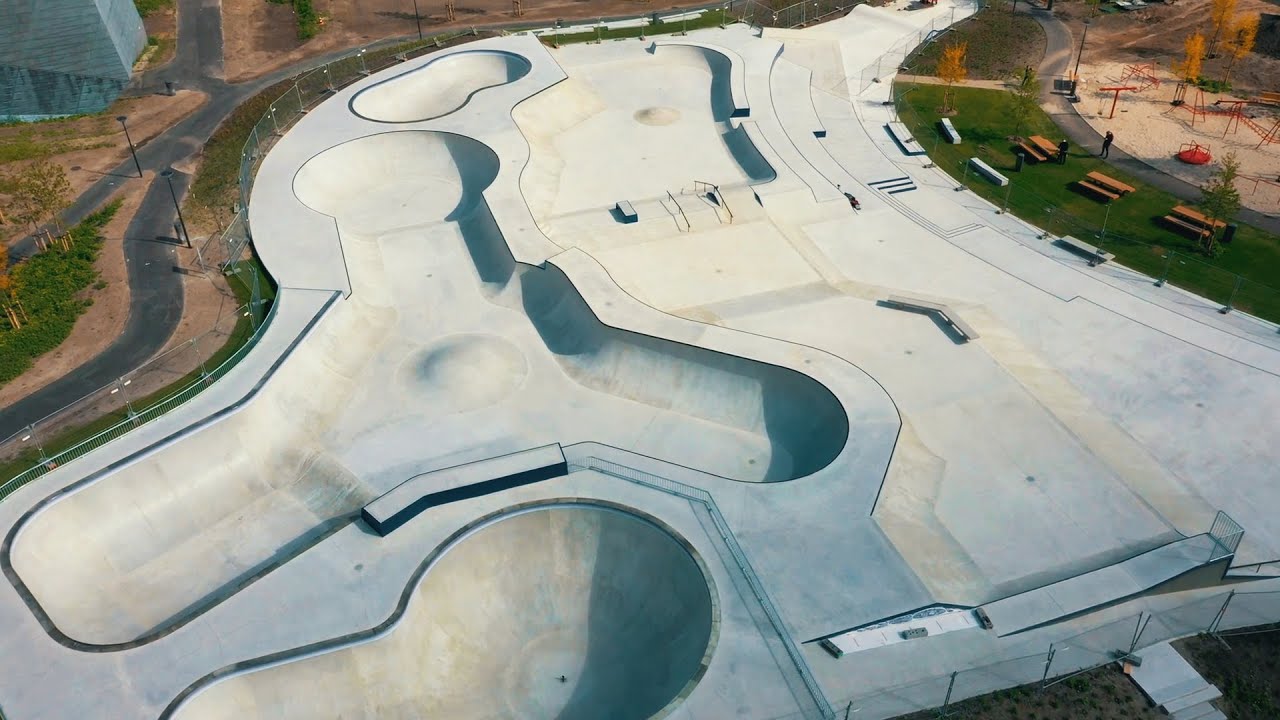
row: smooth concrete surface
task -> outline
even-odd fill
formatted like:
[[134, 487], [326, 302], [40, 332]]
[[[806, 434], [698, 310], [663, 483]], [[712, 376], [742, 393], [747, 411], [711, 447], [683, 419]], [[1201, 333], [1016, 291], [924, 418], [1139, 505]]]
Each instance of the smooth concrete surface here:
[[444, 548], [427, 570], [401, 618], [385, 632], [356, 644], [236, 676], [199, 691], [172, 716], [177, 720], [256, 717], [288, 718], [343, 717], [415, 718], [419, 717], [637, 719], [666, 715], [662, 710], [698, 683], [713, 652], [718, 628], [717, 608], [704, 569], [682, 541], [648, 521], [622, 511], [589, 505], [540, 506], [491, 520]]
[[[903, 157], [886, 133], [891, 68], [876, 59], [936, 21], [963, 18], [972, 8], [943, 0], [933, 9], [856, 8], [848, 16], [800, 31], [710, 29], [659, 44], [623, 41], [550, 50], [528, 35], [485, 40], [412, 60], [341, 90], [298, 121], [261, 162], [249, 207], [257, 252], [282, 288], [260, 343], [227, 377], [180, 409], [41, 478], [0, 503], [5, 584], [0, 591], [0, 705], [8, 718], [167, 717], [186, 707], [267, 717], [306, 709], [331, 686], [420, 698], [389, 666], [364, 677], [352, 653], [393, 642], [424, 562], [465, 528], [528, 502], [586, 498], [651, 518], [702, 558], [721, 626], [699, 684], [668, 697], [671, 718], [813, 718], [856, 698], [866, 719], [926, 708], [951, 672], [1041, 652], [1050, 643], [1124, 620], [1119, 646], [1139, 610], [1214, 615], [1226, 587], [1202, 568], [1169, 593], [1139, 595], [1009, 636], [969, 629], [832, 658], [810, 641], [941, 603], [972, 607], [1085, 576], [1139, 555], [1146, 579], [1188, 566], [1188, 557], [1151, 551], [1204, 532], [1221, 509], [1246, 528], [1235, 565], [1280, 559], [1273, 428], [1280, 425], [1280, 338], [1274, 325], [1241, 316], [1112, 264], [1092, 268], [914, 158]], [[410, 477], [558, 442], [577, 473], [429, 509], [385, 538], [356, 519], [359, 508]], [[981, 337], [965, 344], [942, 322], [881, 306], [889, 294], [930, 295], [957, 310]], [[999, 673], [961, 674], [960, 696], [1021, 679], [1011, 664]], [[318, 662], [333, 671], [298, 675], [286, 698], [261, 679]], [[1280, 617], [1280, 604], [1249, 603], [1248, 623]], [[873, 184], [906, 175], [917, 189], [889, 196]], [[620, 200], [632, 203], [638, 222], [623, 224], [613, 211]], [[1060, 655], [1061, 668], [1082, 667], [1091, 655]], [[457, 692], [500, 695], [498, 682]]]
[[351, 101], [351, 110], [361, 117], [378, 122], [398, 123], [428, 120], [449, 114], [463, 107], [477, 92], [518, 80], [530, 71], [529, 60], [518, 54], [498, 51], [464, 51], [447, 55], [390, 79], [382, 81], [356, 94]]

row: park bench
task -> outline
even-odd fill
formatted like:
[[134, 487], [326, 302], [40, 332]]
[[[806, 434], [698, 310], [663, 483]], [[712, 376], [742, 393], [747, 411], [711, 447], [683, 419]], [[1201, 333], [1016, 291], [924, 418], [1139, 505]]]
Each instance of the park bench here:
[[1006, 177], [977, 157], [971, 157], [968, 162], [977, 172], [985, 177], [992, 182], [1002, 187], [1008, 185], [1009, 181]]
[[1087, 179], [1077, 180], [1077, 184], [1093, 192], [1098, 195], [1105, 197], [1109, 200], [1114, 200], [1119, 198], [1120, 194], [1112, 191]]
[[1181, 229], [1190, 231], [1201, 239], [1209, 236], [1212, 232], [1225, 226], [1225, 222], [1217, 221], [1210, 223], [1209, 219], [1202, 214], [1190, 208], [1183, 206], [1175, 206], [1168, 215], [1164, 216], [1163, 220]]
[[935, 313], [952, 327], [967, 340], [979, 338], [979, 334], [970, 326], [966, 323], [947, 305], [923, 299], [907, 296], [895, 295], [889, 297], [885, 302], [888, 306]]
[[1261, 101], [1268, 103], [1280, 105], [1280, 92], [1261, 92], [1260, 97]]
[[1097, 171], [1090, 171], [1086, 177], [1095, 184], [1121, 195], [1125, 195], [1136, 191], [1136, 188]]
[[1047, 162], [1051, 157], [1029, 141], [1018, 141], [1018, 145], [1026, 154], [1033, 158], [1038, 162]]
[[940, 123], [943, 132], [950, 144], [961, 144], [961, 137], [949, 118], [941, 118]]
[[1062, 244], [1069, 249], [1085, 256], [1089, 258], [1091, 266], [1112, 260], [1115, 256], [1112, 254], [1101, 250], [1095, 246], [1068, 235], [1065, 235], [1058, 238], [1058, 242]]

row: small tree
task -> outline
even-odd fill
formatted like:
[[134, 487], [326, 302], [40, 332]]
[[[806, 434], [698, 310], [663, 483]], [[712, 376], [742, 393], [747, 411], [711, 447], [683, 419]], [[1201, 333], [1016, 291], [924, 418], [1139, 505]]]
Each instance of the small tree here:
[[[1240, 209], [1241, 203], [1240, 195], [1234, 184], [1240, 170], [1240, 163], [1234, 153], [1227, 153], [1220, 161], [1220, 166], [1202, 188], [1202, 198], [1200, 204], [1211, 224], [1229, 219]], [[1217, 246], [1217, 230], [1212, 230], [1204, 240], [1206, 253], [1216, 254]]]
[[1180, 61], [1174, 61], [1172, 68], [1177, 76], [1188, 83], [1196, 83], [1200, 76], [1204, 54], [1204, 48], [1205, 42], [1203, 34], [1197, 31], [1184, 39], [1184, 58]]
[[1211, 58], [1215, 57], [1215, 53], [1219, 39], [1224, 31], [1228, 29], [1235, 14], [1237, 0], [1212, 0], [1210, 18], [1213, 29], [1213, 36], [1209, 46], [1207, 57]]
[[1041, 92], [1041, 83], [1034, 68], [1028, 67], [1010, 94], [1010, 117], [1015, 120], [1015, 135], [1019, 134], [1023, 126], [1030, 118], [1039, 106], [1039, 100]]
[[1089, 19], [1097, 18], [1101, 13], [1101, 0], [1086, 0], [1087, 11], [1085, 16]]
[[1224, 72], [1223, 81], [1224, 85], [1229, 83], [1230, 75], [1237, 61], [1253, 51], [1259, 27], [1260, 15], [1255, 13], [1237, 17], [1224, 40], [1224, 45], [1228, 54], [1229, 60]]
[[15, 220], [30, 224], [37, 229], [41, 222], [52, 219], [60, 232], [62, 230], [60, 214], [70, 203], [71, 187], [64, 168], [45, 159], [35, 161], [19, 172], [11, 184], [11, 198], [14, 209], [13, 215]]
[[967, 69], [965, 63], [967, 48], [967, 43], [962, 41], [957, 43], [950, 43], [943, 48], [942, 55], [936, 70], [937, 75], [945, 84], [942, 112], [946, 114], [954, 111], [954, 83], [963, 82], [967, 76]]

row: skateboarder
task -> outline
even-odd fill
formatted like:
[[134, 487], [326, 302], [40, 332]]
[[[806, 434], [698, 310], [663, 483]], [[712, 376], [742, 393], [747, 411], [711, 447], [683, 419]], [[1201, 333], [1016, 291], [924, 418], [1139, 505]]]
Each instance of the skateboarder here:
[[1102, 144], [1102, 149], [1099, 157], [1108, 158], [1109, 156], [1109, 150], [1114, 140], [1114, 134], [1108, 130], [1105, 135]]
[[1065, 165], [1069, 148], [1068, 140], [1064, 139], [1058, 144], [1058, 155], [1057, 160], [1059, 164]]

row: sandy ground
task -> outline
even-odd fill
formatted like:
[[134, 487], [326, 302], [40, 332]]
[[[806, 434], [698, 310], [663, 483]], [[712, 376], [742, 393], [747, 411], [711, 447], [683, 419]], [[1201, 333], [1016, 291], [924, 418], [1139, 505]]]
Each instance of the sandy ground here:
[[[1164, 70], [1168, 71], [1172, 62], [1182, 58], [1184, 39], [1198, 29], [1206, 34], [1206, 43], [1212, 34], [1209, 19], [1211, 0], [1179, 0], [1173, 4], [1152, 4], [1143, 10], [1104, 14], [1092, 20], [1086, 40], [1083, 60], [1098, 62], [1155, 62]], [[1233, 70], [1231, 80], [1238, 91], [1256, 92], [1265, 90], [1280, 91], [1280, 60], [1254, 53], [1239, 61]], [[1071, 26], [1074, 37], [1079, 38], [1082, 27], [1081, 22], [1087, 11], [1084, 1], [1055, 2], [1055, 12]], [[1280, 14], [1280, 6], [1266, 0], [1237, 0], [1237, 12]], [[1206, 77], [1221, 79], [1225, 58], [1205, 60], [1202, 74]]]
[[[315, 0], [314, 7], [326, 20], [321, 33], [305, 43], [298, 40], [291, 6], [258, 0], [222, 0], [225, 70], [228, 82], [238, 82], [270, 72], [308, 57], [389, 37], [416, 34], [413, 0]], [[512, 11], [512, 0], [456, 0], [454, 21], [447, 20], [444, 0], [417, 0], [424, 35], [501, 23], [562, 19], [592, 19], [603, 16], [634, 15], [670, 9], [674, 6], [652, 4], [638, 0], [522, 0], [523, 14], [517, 18]]]
[[[140, 147], [199, 108], [207, 99], [205, 93], [183, 89], [174, 96], [152, 95], [121, 100], [98, 115], [62, 121], [0, 127], [0, 144], [25, 132], [36, 142], [60, 145], [66, 150], [51, 156], [51, 160], [66, 169], [73, 197], [78, 197], [87, 188], [130, 155], [123, 131], [114, 117], [126, 115], [130, 138]], [[11, 243], [26, 236], [26, 228], [4, 227], [4, 242]], [[128, 175], [111, 181], [123, 186], [139, 184], [132, 167], [127, 167]], [[0, 172], [8, 173], [17, 172], [27, 162], [23, 161], [0, 165]]]
[[[1196, 184], [1203, 184], [1218, 167], [1216, 162], [1201, 166], [1179, 162], [1175, 156], [1186, 143], [1197, 143], [1208, 148], [1215, 159], [1234, 151], [1241, 164], [1242, 174], [1274, 182], [1241, 178], [1237, 183], [1243, 205], [1268, 214], [1280, 214], [1280, 141], [1258, 147], [1262, 137], [1257, 131], [1239, 121], [1229, 133], [1230, 118], [1225, 115], [1194, 116], [1188, 107], [1196, 102], [1196, 90], [1188, 91], [1188, 104], [1177, 108], [1170, 104], [1177, 84], [1168, 71], [1158, 71], [1163, 84], [1140, 92], [1121, 92], [1113, 118], [1108, 118], [1115, 93], [1097, 90], [1102, 87], [1133, 86], [1133, 82], [1124, 82], [1126, 61], [1081, 65], [1080, 74], [1085, 84], [1077, 110], [1100, 134], [1110, 130], [1116, 135], [1115, 145], [1161, 171]], [[1280, 118], [1280, 108], [1248, 106], [1247, 113], [1264, 132], [1270, 130]], [[1202, 98], [1206, 108], [1222, 111], [1222, 106], [1213, 106], [1214, 101], [1232, 96], [1205, 92]]]

